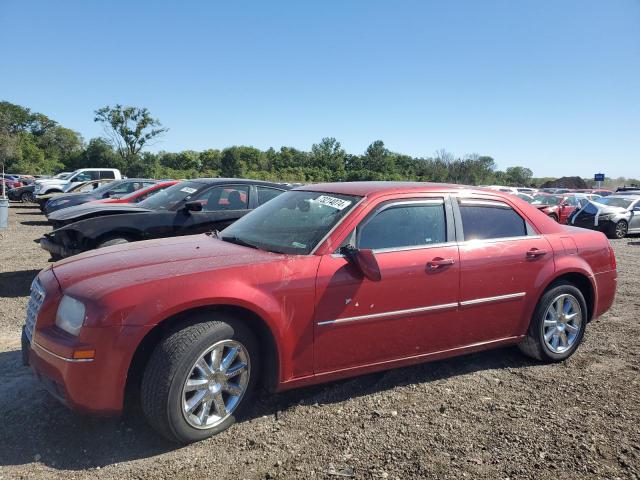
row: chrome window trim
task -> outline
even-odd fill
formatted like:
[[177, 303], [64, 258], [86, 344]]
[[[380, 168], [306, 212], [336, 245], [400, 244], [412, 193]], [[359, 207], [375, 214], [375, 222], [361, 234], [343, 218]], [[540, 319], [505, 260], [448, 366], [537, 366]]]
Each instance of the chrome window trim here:
[[476, 305], [514, 299], [518, 298], [522, 298], [526, 296], [526, 292], [515, 293], [490, 297], [486, 297], [458, 302], [414, 308], [412, 309], [397, 310], [371, 314], [322, 321], [317, 323], [318, 326], [338, 324], [346, 323], [356, 321], [391, 317], [424, 312], [435, 311]]
[[540, 239], [544, 236], [537, 234], [535, 235], [530, 235], [510, 237], [506, 237], [485, 239], [479, 239], [465, 240], [458, 242], [458, 245], [463, 246], [467, 244], [474, 243], [496, 243], [510, 241], [528, 240], [535, 239]]
[[77, 363], [82, 363], [91, 362], [94, 360], [93, 358], [89, 359], [79, 359], [67, 358], [56, 354], [47, 349], [36, 342], [34, 340], [33, 345], [33, 346], [37, 347], [45, 353], [46, 353], [56, 358], [66, 362]]
[[[355, 203], [348, 213], [328, 231], [326, 235], [321, 239], [307, 255], [314, 255], [317, 250], [347, 218], [349, 218], [358, 207], [368, 197], [362, 196], [359, 201]], [[315, 192], [315, 193], [332, 195], [328, 192], [327, 192]], [[356, 195], [349, 195], [352, 196], [358, 196]], [[305, 189], [301, 191], [306, 191]], [[348, 194], [343, 194], [348, 196]]]
[[461, 307], [481, 304], [494, 302], [499, 301], [512, 299], [519, 298], [526, 296], [526, 292], [520, 292], [509, 294], [490, 297], [479, 298], [460, 302]]
[[[399, 247], [380, 249], [373, 249], [372, 251], [376, 254], [381, 254], [398, 252], [419, 250], [435, 248], [439, 248], [452, 246], [456, 246], [458, 242], [452, 241], [448, 242], [442, 242], [434, 244], [422, 245], [415, 246]], [[332, 258], [344, 258], [345, 256], [339, 253], [331, 254]]]

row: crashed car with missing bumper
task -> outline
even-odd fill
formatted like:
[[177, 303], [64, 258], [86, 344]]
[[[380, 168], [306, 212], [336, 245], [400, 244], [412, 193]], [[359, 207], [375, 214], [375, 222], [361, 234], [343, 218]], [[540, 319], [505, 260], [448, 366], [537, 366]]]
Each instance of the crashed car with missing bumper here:
[[640, 195], [635, 196], [627, 195], [611, 195], [590, 202], [575, 212], [569, 219], [569, 225], [601, 231], [611, 238], [623, 239], [629, 233], [640, 233]]
[[[97, 248], [149, 239], [204, 233], [224, 229], [253, 209], [291, 188], [289, 184], [284, 184], [243, 179], [203, 178], [179, 183], [157, 193], [137, 204], [113, 204], [92, 213], [100, 215], [70, 223], [47, 234], [40, 241], [41, 247], [51, 253], [52, 260], [56, 260]], [[66, 221], [71, 219], [60, 215], [56, 221]], [[86, 215], [87, 211], [83, 210], [77, 215]]]

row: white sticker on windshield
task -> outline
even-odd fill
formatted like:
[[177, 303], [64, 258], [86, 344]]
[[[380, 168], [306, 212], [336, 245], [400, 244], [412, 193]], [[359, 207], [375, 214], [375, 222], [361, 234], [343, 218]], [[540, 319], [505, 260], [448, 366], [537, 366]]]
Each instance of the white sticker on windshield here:
[[334, 208], [338, 210], [342, 210], [350, 205], [351, 201], [325, 195], [321, 195], [321, 196], [314, 200], [323, 205], [328, 206]]
[[179, 191], [184, 192], [190, 194], [196, 193], [197, 189], [189, 187], [184, 187]]

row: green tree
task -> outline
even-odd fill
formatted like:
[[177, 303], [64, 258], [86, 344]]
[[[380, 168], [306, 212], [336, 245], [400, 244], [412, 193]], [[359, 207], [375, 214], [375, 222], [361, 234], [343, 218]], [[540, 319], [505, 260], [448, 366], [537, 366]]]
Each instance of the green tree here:
[[152, 117], [148, 109], [137, 107], [116, 105], [112, 107], [107, 106], [95, 111], [94, 121], [101, 123], [110, 142], [113, 147], [127, 164], [134, 161], [144, 147], [149, 145], [165, 133], [167, 129], [163, 128], [159, 120]]

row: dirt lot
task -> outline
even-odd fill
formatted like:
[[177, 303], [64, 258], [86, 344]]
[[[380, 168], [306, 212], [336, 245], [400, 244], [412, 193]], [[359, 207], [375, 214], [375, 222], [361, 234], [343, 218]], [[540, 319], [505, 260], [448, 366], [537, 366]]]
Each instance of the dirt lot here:
[[217, 437], [181, 449], [160, 439], [133, 412], [120, 419], [82, 418], [47, 396], [26, 367], [21, 366], [19, 336], [32, 278], [47, 264], [47, 256], [34, 241], [49, 229], [36, 209], [12, 203], [9, 230], [2, 231], [0, 247], [0, 415], [0, 479], [15, 478], [79, 479], [199, 478], [488, 478], [493, 479], [640, 478], [640, 319], [640, 238], [614, 242], [620, 275], [618, 297], [613, 310], [589, 326], [584, 344], [569, 361], [555, 365], [541, 365], [523, 358], [516, 349], [503, 349], [275, 395], [261, 395], [251, 413], [234, 427]]

